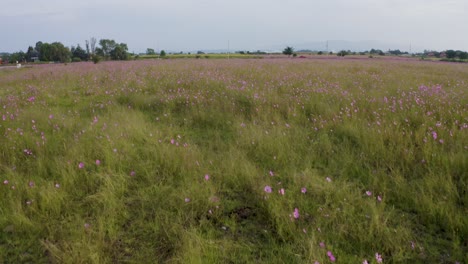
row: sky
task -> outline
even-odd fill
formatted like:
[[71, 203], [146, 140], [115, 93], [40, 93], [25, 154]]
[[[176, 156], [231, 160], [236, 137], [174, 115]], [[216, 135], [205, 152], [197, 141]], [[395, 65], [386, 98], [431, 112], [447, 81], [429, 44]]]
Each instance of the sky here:
[[4, 0], [0, 0], [0, 52], [26, 51], [29, 46], [34, 46], [37, 41], [48, 42], [60, 41], [67, 46], [80, 44], [84, 48], [85, 40], [91, 37], [113, 39], [120, 43], [127, 43], [130, 52], [145, 52], [147, 48], [170, 51], [190, 51], [216, 49], [245, 50], [269, 49], [278, 47], [331, 40], [344, 40], [354, 42], [371, 40], [386, 43], [389, 49], [412, 46], [416, 49], [441, 50], [452, 49], [468, 50], [468, 0], [281, 0], [165, 0]]

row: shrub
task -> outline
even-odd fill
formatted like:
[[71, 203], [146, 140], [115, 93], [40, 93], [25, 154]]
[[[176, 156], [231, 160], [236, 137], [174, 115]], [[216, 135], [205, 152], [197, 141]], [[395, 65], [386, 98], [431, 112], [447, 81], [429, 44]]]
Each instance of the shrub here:
[[97, 55], [92, 55], [92, 57], [91, 58], [94, 63], [95, 64], [99, 63], [101, 61], [101, 57]]

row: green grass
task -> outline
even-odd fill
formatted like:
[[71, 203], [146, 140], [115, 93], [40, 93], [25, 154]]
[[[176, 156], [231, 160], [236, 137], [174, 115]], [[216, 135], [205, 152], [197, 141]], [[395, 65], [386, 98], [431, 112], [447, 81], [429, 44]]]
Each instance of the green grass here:
[[[331, 251], [339, 263], [376, 263], [375, 253], [381, 254], [385, 263], [468, 263], [467, 173], [468, 169], [467, 105], [468, 69], [464, 64], [446, 64], [412, 61], [372, 60], [324, 60], [318, 61], [279, 59], [247, 60], [181, 60], [113, 62], [47, 65], [0, 71], [0, 263], [301, 263], [330, 263], [327, 252]], [[271, 194], [264, 191], [266, 186], [272, 186]], [[296, 207], [300, 218], [292, 217]]]

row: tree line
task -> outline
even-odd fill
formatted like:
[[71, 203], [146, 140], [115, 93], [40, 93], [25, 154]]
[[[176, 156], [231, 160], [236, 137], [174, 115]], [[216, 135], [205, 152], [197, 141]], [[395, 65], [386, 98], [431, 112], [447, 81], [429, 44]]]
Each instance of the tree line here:
[[39, 41], [33, 46], [29, 46], [26, 52], [21, 51], [9, 54], [3, 54], [2, 59], [2, 63], [31, 62], [35, 62], [39, 61], [44, 62], [61, 62], [63, 63], [72, 61], [75, 62], [92, 60], [96, 63], [102, 59], [107, 60], [126, 60], [130, 58], [127, 44], [123, 43], [119, 43], [112, 39], [100, 39], [98, 43], [95, 37], [85, 41], [85, 48], [83, 48], [78, 44], [69, 48], [64, 45], [60, 42], [46, 43]]

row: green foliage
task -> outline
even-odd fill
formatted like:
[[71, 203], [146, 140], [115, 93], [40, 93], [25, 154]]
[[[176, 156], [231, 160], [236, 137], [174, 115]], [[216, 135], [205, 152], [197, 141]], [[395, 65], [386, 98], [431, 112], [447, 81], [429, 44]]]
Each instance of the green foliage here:
[[92, 55], [91, 58], [91, 59], [95, 65], [96, 64], [99, 63], [101, 61], [101, 57], [100, 56], [95, 54], [96, 55]]
[[129, 57], [128, 52], [128, 48], [126, 44], [122, 43], [116, 45], [113, 50], [111, 50], [110, 54], [110, 58], [113, 60], [127, 60]]
[[287, 46], [283, 51], [282, 53], [285, 55], [291, 56], [294, 52], [294, 51], [293, 47], [291, 47]]
[[39, 52], [35, 50], [32, 46], [29, 46], [27, 51], [25, 55], [25, 59], [29, 62], [33, 61], [33, 58], [38, 58], [39, 56]]
[[156, 55], [156, 54], [155, 50], [151, 48], [147, 48], [146, 55]]
[[96, 53], [101, 56], [106, 57], [110, 57], [112, 49], [113, 51], [117, 45], [118, 44], [114, 41], [116, 40], [106, 39], [102, 39], [100, 40], [99, 41], [99, 45], [102, 46], [98, 49], [96, 49]]
[[350, 54], [349, 53], [349, 52], [345, 50], [341, 50], [341, 51], [337, 53], [337, 56], [343, 57]]
[[87, 61], [88, 59], [88, 53], [78, 44], [76, 48], [72, 46], [71, 51], [73, 59], [74, 58], [79, 58], [81, 62], [82, 61]]
[[161, 50], [160, 53], [160, 57], [165, 57], [166, 56], [166, 52], [163, 50]]
[[39, 51], [38, 49], [39, 55], [39, 60], [44, 61], [65, 62], [66, 62], [70, 61], [71, 55], [71, 54], [70, 50], [61, 43], [59, 42], [55, 42], [50, 44], [48, 43], [39, 43], [39, 42], [35, 45], [41, 49]]
[[3, 59], [5, 61], [7, 61], [11, 63], [15, 63], [17, 62], [21, 63], [27, 60], [27, 56], [24, 52], [20, 51], [4, 56]]
[[452, 59], [456, 57], [456, 51], [454, 50], [448, 50], [444, 53], [446, 53], [446, 57], [449, 59]]
[[466, 52], [460, 51], [458, 55], [459, 59], [464, 60], [468, 59], [468, 52]]

